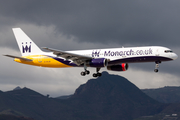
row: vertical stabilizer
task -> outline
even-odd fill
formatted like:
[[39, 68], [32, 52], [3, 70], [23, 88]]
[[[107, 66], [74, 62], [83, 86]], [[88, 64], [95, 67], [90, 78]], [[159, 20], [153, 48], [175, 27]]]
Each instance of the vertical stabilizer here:
[[39, 53], [42, 53], [41, 49], [24, 33], [21, 28], [12, 28], [14, 34], [18, 45], [21, 53], [23, 57], [24, 56], [31, 55]]

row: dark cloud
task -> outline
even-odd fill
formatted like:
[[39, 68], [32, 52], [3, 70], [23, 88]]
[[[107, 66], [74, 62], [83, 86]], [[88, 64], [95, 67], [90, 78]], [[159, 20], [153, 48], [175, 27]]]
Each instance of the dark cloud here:
[[180, 1], [176, 0], [172, 1], [165, 0], [155, 1], [144, 1], [140, 0], [130, 1], [119, 1], [115, 0], [109, 1], [100, 0], [96, 1], [87, 1], [81, 0], [77, 1], [71, 0], [61, 1], [57, 0], [51, 1], [37, 1], [31, 0], [15, 1], [4, 1], [0, 3], [0, 13], [4, 16], [11, 20], [13, 19], [16, 22], [28, 22], [39, 25], [55, 25], [57, 30], [62, 33], [75, 36], [79, 42], [98, 42], [106, 44], [114, 42], [120, 44], [147, 45], [164, 45], [173, 46], [179, 43], [180, 36], [178, 31], [180, 31], [180, 23], [179, 25], [180, 18], [179, 13], [180, 9], [178, 6], [180, 3]]
[[[167, 0], [150, 1], [136, 0], [131, 1], [129, 0], [124, 1], [114, 0], [109, 1], [105, 0], [88, 1], [82, 0], [55, 0], [51, 1], [45, 0], [41, 1], [33, 0], [8, 0], [4, 1], [0, 1], [0, 45], [1, 53], [4, 54], [8, 53], [10, 54], [17, 55], [19, 51], [11, 29], [13, 27], [21, 27], [28, 36], [40, 47], [50, 47], [63, 50], [85, 49], [96, 48], [106, 48], [126, 46], [158, 45], [171, 48], [180, 56], [179, 50], [180, 38], [180, 21], [179, 8], [180, 0], [175, 0], [171, 1]], [[87, 75], [85, 79], [78, 74], [83, 70], [82, 68], [66, 69], [48, 69], [32, 67], [29, 67], [15, 63], [1, 55], [1, 60], [6, 62], [4, 64], [0, 64], [1, 67], [0, 72], [1, 73], [0, 82], [5, 89], [7, 84], [11, 87], [11, 85], [21, 85], [26, 84], [39, 90], [46, 91], [51, 90], [51, 93], [58, 97], [59, 90], [65, 93], [72, 93], [77, 86], [92, 77]], [[157, 74], [153, 72], [155, 65], [154, 63], [134, 64], [130, 64], [129, 70], [125, 72], [111, 72], [109, 73], [122, 75], [126, 77], [134, 83], [142, 87], [140, 88], [167, 85], [179, 85], [180, 83], [178, 79], [179, 75], [178, 71], [180, 70], [179, 59], [175, 61], [160, 64], [159, 73]], [[95, 73], [95, 68], [87, 68], [93, 71]], [[31, 75], [39, 75], [39, 77], [34, 77]], [[67, 73], [72, 75], [66, 76]], [[106, 70], [105, 68], [100, 71]], [[49, 86], [49, 89], [45, 89]]]

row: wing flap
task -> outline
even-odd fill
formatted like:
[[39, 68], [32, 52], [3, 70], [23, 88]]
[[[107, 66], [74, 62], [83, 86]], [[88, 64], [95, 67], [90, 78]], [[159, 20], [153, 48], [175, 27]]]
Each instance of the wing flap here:
[[3, 55], [5, 56], [13, 58], [16, 58], [27, 61], [32, 61], [32, 59], [29, 59], [21, 57], [10, 55]]

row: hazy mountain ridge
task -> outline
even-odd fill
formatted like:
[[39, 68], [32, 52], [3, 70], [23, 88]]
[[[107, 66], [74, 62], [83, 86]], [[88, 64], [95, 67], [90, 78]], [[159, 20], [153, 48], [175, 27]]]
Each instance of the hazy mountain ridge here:
[[[163, 104], [149, 97], [133, 84], [123, 77], [116, 75], [111, 75], [106, 72], [103, 72], [103, 76], [99, 78], [95, 79], [91, 79], [86, 83], [77, 88], [74, 94], [70, 96], [65, 96], [65, 99], [49, 98], [38, 93], [28, 88], [26, 88], [5, 92], [0, 92], [0, 113], [10, 110], [11, 115], [16, 115], [28, 117], [38, 120], [60, 120], [58, 119], [65, 120], [98, 120], [127, 120], [137, 118], [141, 116], [146, 116], [151, 115], [158, 114], [162, 112], [171, 112], [165, 109], [172, 106], [169, 104]], [[175, 108], [171, 108], [172, 112]]]
[[160, 102], [165, 103], [176, 103], [180, 102], [180, 87], [178, 86], [166, 86], [162, 88], [148, 89], [142, 89], [143, 92], [147, 94], [147, 95]]

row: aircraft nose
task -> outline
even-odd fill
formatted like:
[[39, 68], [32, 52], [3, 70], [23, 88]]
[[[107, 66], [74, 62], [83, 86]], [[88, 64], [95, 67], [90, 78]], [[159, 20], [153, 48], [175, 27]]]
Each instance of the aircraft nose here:
[[172, 55], [172, 59], [174, 59], [174, 60], [178, 58], [178, 55], [174, 53]]

